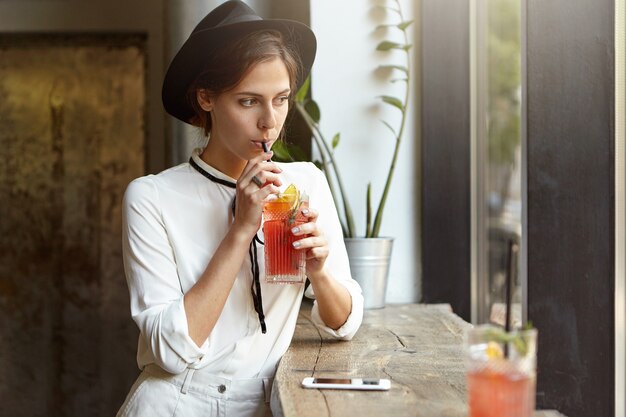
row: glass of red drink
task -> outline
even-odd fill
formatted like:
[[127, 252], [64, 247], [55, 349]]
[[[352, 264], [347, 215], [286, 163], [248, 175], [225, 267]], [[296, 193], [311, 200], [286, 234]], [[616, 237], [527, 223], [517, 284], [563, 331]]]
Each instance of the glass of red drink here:
[[302, 210], [308, 207], [308, 201], [306, 196], [302, 196], [294, 187], [290, 186], [285, 193], [279, 195], [277, 199], [265, 203], [263, 208], [265, 260], [266, 283], [303, 283], [306, 278], [306, 264], [305, 251], [295, 249], [292, 244], [304, 236], [294, 236], [291, 230], [295, 227], [307, 222], [307, 218], [302, 214]]
[[536, 329], [510, 331], [506, 332], [500, 328], [488, 325], [482, 325], [469, 330], [466, 335], [466, 345], [467, 383], [469, 410], [469, 417], [532, 417], [534, 413], [536, 384], [536, 351], [537, 333]]

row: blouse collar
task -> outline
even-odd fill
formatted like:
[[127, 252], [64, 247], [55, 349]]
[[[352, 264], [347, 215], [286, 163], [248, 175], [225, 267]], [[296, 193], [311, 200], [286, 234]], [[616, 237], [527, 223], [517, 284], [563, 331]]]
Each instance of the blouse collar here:
[[193, 150], [191, 157], [194, 162], [204, 170], [210, 174], [220, 179], [228, 181], [236, 184], [237, 180], [223, 173], [217, 169], [206, 163], [200, 156], [203, 150], [202, 148], [197, 148]]

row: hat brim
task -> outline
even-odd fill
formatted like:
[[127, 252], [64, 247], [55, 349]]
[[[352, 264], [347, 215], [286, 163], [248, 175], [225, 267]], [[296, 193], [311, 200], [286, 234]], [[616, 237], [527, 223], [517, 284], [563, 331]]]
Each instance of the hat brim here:
[[264, 19], [235, 23], [225, 26], [203, 30], [192, 34], [183, 45], [173, 59], [166, 73], [162, 88], [162, 99], [165, 110], [173, 116], [186, 123], [190, 122], [194, 115], [194, 111], [191, 105], [187, 100], [187, 92], [191, 84], [209, 62], [213, 50], [223, 45], [224, 41], [244, 36], [255, 31], [266, 29], [277, 30], [284, 36], [287, 44], [294, 48], [300, 58], [302, 66], [302, 73], [296, 83], [298, 89], [309, 74], [315, 57], [317, 44], [315, 36], [309, 27], [297, 21], [278, 19]]

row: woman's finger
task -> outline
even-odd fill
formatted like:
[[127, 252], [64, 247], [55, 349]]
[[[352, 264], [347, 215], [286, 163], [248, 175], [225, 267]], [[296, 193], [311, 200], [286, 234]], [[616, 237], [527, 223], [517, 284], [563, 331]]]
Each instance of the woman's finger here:
[[280, 180], [279, 175], [282, 171], [278, 166], [271, 162], [267, 162], [263, 163], [253, 164], [252, 168], [248, 169], [246, 173], [241, 175], [238, 181], [239, 187], [247, 187], [252, 185], [255, 190], [266, 186], [269, 184], [273, 184], [278, 187], [282, 186], [282, 181]]
[[261, 188], [269, 184], [273, 184], [278, 187], [282, 186], [282, 182], [280, 179], [278, 174], [271, 171], [262, 170], [250, 176], [249, 184], [250, 183], [254, 184], [256, 187]]
[[301, 211], [304, 216], [307, 217], [310, 222], [316, 222], [319, 214], [317, 210], [309, 208], [305, 208], [301, 210]]
[[327, 246], [326, 240], [323, 236], [319, 235], [320, 236], [309, 236], [302, 239], [296, 241], [292, 244], [294, 248], [299, 249], [308, 249], [316, 247], [320, 247]]
[[291, 230], [292, 234], [296, 236], [311, 235], [316, 236], [320, 235], [320, 233], [316, 223], [314, 222], [308, 222], [310, 223], [305, 223], [295, 226]]
[[268, 200], [269, 195], [275, 195], [279, 193], [280, 189], [272, 183], [266, 183], [263, 187], [259, 187], [250, 180], [249, 184], [240, 191], [241, 195], [248, 199], [251, 202], [256, 205], [259, 205]]
[[256, 184], [259, 188], [262, 188], [264, 184], [262, 180], [257, 177], [257, 175], [253, 175], [251, 178], [252, 182]]
[[308, 250], [307, 249], [306, 256], [306, 260], [308, 261], [316, 259], [326, 259], [329, 253], [329, 250], [327, 246], [322, 246], [324, 247], [315, 247]]

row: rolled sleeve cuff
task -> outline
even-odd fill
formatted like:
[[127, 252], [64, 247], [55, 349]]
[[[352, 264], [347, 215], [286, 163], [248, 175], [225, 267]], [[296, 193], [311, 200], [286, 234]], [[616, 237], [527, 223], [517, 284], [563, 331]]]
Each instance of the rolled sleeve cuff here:
[[311, 318], [314, 324], [319, 328], [337, 339], [346, 340], [351, 340], [354, 336], [362, 323], [363, 313], [363, 295], [359, 292], [357, 293], [349, 289], [352, 301], [352, 309], [345, 323], [338, 329], [333, 329], [327, 326], [323, 321], [319, 313], [319, 309], [316, 300], [314, 302], [311, 313]]
[[188, 366], [201, 361], [208, 350], [208, 340], [200, 348], [189, 335], [188, 326], [184, 305], [184, 296], [179, 299], [172, 303], [163, 313], [161, 322], [163, 326], [160, 332], [155, 332], [165, 338], [165, 343], [156, 345], [162, 345], [162, 349], [159, 355], [163, 366], [172, 370], [184, 369]]

